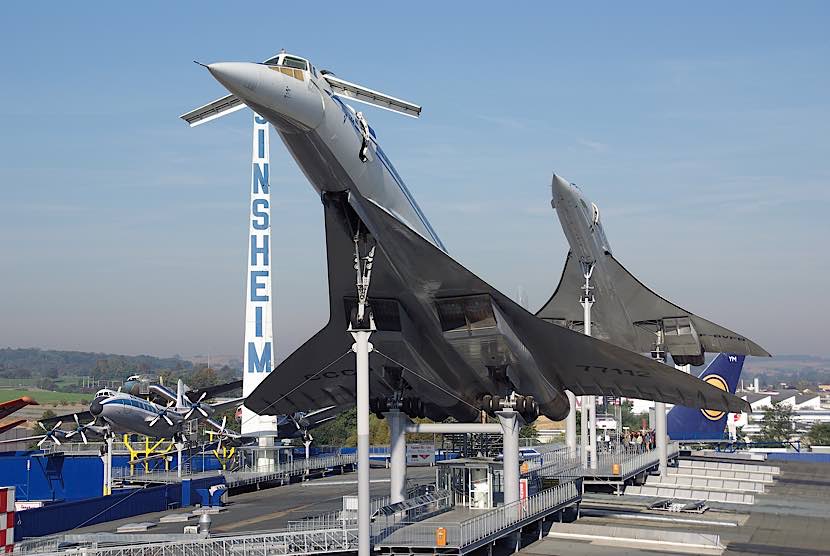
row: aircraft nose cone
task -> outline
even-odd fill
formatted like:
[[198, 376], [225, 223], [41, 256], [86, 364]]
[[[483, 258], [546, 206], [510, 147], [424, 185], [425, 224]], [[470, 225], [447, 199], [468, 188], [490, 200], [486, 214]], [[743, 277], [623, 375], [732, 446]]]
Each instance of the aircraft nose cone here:
[[207, 68], [214, 78], [232, 93], [243, 98], [255, 92], [259, 86], [261, 77], [261, 65], [244, 62], [219, 62], [217, 63], [209, 64]]
[[92, 415], [97, 416], [101, 414], [103, 407], [99, 399], [95, 399], [90, 405], [89, 411]]
[[558, 203], [568, 198], [572, 194], [571, 186], [568, 182], [554, 173], [551, 186], [552, 192], [552, 198], [551, 205], [555, 208]]

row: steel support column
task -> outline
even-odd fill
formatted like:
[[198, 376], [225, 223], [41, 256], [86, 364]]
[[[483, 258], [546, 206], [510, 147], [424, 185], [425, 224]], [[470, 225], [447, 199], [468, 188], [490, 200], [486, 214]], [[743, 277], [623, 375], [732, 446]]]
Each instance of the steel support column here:
[[390, 501], [392, 504], [402, 502], [406, 497], [406, 432], [407, 416], [398, 409], [393, 409], [385, 414], [390, 430], [390, 466], [391, 470], [390, 487]]
[[504, 487], [504, 504], [506, 505], [519, 500], [520, 494], [519, 481], [520, 477], [518, 455], [519, 457], [519, 414], [511, 409], [507, 409], [496, 412], [502, 429], [503, 439], [503, 465]]
[[569, 450], [575, 451], [577, 446], [576, 435], [577, 437], [576, 428], [576, 397], [571, 391], [565, 391], [570, 407], [569, 412], [566, 418], [566, 445]]
[[589, 396], [580, 396], [580, 402], [581, 406], [580, 411], [580, 427], [581, 461], [582, 467], [587, 469], [589, 460], [588, 457], [589, 448], [588, 433], [588, 423], [589, 419], [588, 412], [588, 402]]
[[668, 441], [667, 432], [666, 407], [664, 402], [655, 402], [655, 429], [656, 445], [658, 453], [659, 463], [659, 471], [661, 476], [665, 477], [667, 473], [667, 445]]
[[369, 354], [372, 348], [369, 340], [372, 330], [354, 330], [350, 328], [350, 332], [354, 338], [355, 342], [352, 348], [356, 354], [357, 402], [357, 423], [358, 507], [358, 556], [370, 556], [371, 550], [370, 478], [369, 439]]
[[597, 445], [596, 411], [596, 396], [588, 396], [588, 404], [589, 406], [588, 411], [590, 416], [589, 425], [590, 452], [591, 458], [590, 465], [591, 469], [595, 470], [598, 468]]

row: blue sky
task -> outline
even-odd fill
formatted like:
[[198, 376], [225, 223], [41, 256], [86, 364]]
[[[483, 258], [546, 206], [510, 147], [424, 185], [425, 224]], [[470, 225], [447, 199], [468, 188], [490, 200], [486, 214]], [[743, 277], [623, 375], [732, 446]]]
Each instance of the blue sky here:
[[[241, 358], [251, 121], [245, 112], [190, 130], [176, 116], [225, 93], [194, 61], [261, 60], [284, 47], [348, 79], [424, 105], [420, 121], [366, 108], [365, 112], [386, 150], [453, 256], [508, 294], [524, 288], [532, 308], [540, 307], [557, 285], [567, 247], [551, 207], [548, 185], [553, 170], [576, 183], [599, 205], [615, 255], [646, 284], [682, 306], [752, 337], [772, 352], [830, 355], [824, 328], [829, 313], [830, 155], [830, 6], [821, 2], [639, 3], [378, 3], [344, 4], [229, 3], [26, 3], [5, 5], [0, 47], [4, 55], [0, 120], [0, 345], [154, 354], [238, 354]], [[275, 328], [280, 359], [327, 321], [322, 214], [316, 195], [273, 134]]]

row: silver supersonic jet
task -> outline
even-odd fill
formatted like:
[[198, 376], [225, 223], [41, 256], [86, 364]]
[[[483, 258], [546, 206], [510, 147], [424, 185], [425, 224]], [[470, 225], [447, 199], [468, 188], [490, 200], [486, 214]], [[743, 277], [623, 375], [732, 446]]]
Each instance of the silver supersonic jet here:
[[288, 414], [313, 408], [354, 406], [356, 398], [355, 363], [347, 327], [356, 323], [356, 267], [360, 282], [370, 274], [369, 303], [377, 330], [370, 338], [374, 348], [370, 356], [372, 409], [381, 414], [390, 398], [410, 415], [469, 420], [476, 418], [480, 408], [495, 412], [506, 396], [528, 422], [540, 413], [559, 421], [569, 413], [566, 388], [578, 395], [620, 395], [725, 411], [744, 411], [746, 402], [696, 378], [628, 350], [556, 325], [532, 314], [452, 259], [392, 164], [363, 114], [345, 102], [360, 101], [417, 118], [421, 107], [344, 80], [298, 56], [282, 53], [262, 63], [226, 62], [206, 65], [211, 75], [231, 93], [181, 117], [193, 126], [247, 106], [271, 123], [321, 199], [326, 231], [330, 316], [328, 324], [280, 364], [245, 401], [245, 405], [258, 414]]
[[703, 365], [705, 352], [765, 356], [771, 356], [766, 350], [745, 337], [677, 306], [650, 290], [622, 266], [613, 255], [601, 222], [599, 208], [584, 197], [579, 188], [554, 174], [552, 181], [552, 203], [571, 248], [558, 287], [536, 316], [578, 331], [584, 330], [583, 310], [577, 303], [583, 294], [586, 274], [590, 276], [591, 293], [596, 301], [591, 312], [591, 335], [627, 349], [638, 352], [669, 352], [676, 365]]

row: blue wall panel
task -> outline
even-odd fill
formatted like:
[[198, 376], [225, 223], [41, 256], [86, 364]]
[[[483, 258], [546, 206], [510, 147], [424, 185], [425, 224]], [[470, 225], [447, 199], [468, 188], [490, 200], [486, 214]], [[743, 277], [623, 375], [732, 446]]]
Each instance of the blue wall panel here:
[[[116, 491], [110, 496], [70, 502], [58, 502], [39, 508], [21, 511], [16, 513], [15, 540], [58, 533], [85, 526], [134, 516], [146, 513], [162, 511], [172, 507], [180, 507], [182, 503], [182, 489], [180, 484], [174, 484], [141, 489], [125, 489]], [[196, 501], [200, 500], [194, 489], [205, 488], [224, 483], [224, 477], [216, 476], [190, 480], [191, 500]]]
[[180, 490], [179, 485], [166, 485], [150, 488], [125, 491], [118, 491], [107, 497], [100, 497], [79, 501], [54, 503], [43, 507], [16, 512], [15, 541], [23, 538], [47, 535], [108, 521], [130, 517], [144, 513], [167, 510], [170, 500], [179, 496], [169, 491]]
[[830, 454], [826, 453], [791, 452], [787, 453], [781, 453], [771, 452], [767, 454], [767, 461], [798, 461], [805, 462], [830, 463]]

